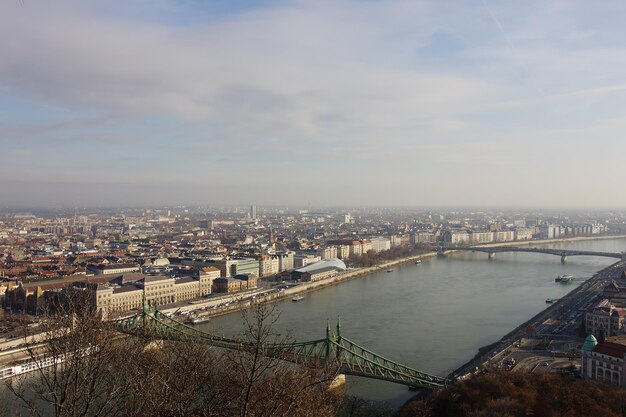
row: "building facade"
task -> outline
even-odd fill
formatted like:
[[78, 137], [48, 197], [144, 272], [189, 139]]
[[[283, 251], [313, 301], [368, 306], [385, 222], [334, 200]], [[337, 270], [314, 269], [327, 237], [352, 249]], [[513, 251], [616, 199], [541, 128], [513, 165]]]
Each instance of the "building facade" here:
[[606, 299], [588, 310], [585, 315], [585, 329], [588, 334], [592, 334], [602, 339], [606, 337], [619, 335], [625, 333], [624, 325], [626, 316], [626, 309], [614, 305]]
[[622, 339], [608, 339], [595, 345], [590, 340], [592, 337], [594, 342], [595, 340], [591, 334], [583, 345], [583, 350], [581, 373], [583, 378], [596, 380], [620, 386], [621, 387], [626, 387], [624, 360], [626, 353], [626, 342]]

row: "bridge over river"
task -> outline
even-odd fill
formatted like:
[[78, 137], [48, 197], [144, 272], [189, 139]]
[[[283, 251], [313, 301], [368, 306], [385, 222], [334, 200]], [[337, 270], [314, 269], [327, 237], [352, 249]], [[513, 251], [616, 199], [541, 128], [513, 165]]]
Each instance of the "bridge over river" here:
[[[435, 376], [412, 368], [381, 356], [349, 340], [341, 335], [341, 327], [338, 321], [334, 332], [327, 323], [326, 338], [309, 341], [267, 345], [263, 346], [263, 355], [310, 367], [335, 366], [338, 374], [345, 374], [393, 382], [415, 388], [434, 390], [445, 387], [451, 380], [446, 377]], [[248, 351], [253, 349], [254, 345], [249, 341], [224, 337], [201, 331], [164, 315], [156, 307], [144, 306], [141, 312], [134, 316], [117, 321], [118, 329], [124, 333], [137, 336], [148, 335], [163, 340], [197, 340], [221, 348]]]
[[439, 246], [437, 249], [438, 253], [443, 254], [448, 251], [462, 251], [483, 252], [489, 254], [489, 259], [493, 259], [496, 253], [503, 252], [522, 252], [539, 253], [560, 256], [562, 262], [566, 262], [567, 258], [571, 256], [593, 256], [615, 258], [622, 260], [626, 260], [626, 252], [603, 252], [561, 249], [542, 248], [532, 247], [502, 246], [493, 246], [489, 247], [485, 246]]

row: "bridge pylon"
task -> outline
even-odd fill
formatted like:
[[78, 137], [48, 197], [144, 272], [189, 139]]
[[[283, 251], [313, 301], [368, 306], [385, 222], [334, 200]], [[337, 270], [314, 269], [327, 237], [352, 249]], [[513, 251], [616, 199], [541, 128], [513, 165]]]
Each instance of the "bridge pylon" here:
[[567, 255], [562, 255], [561, 258], [561, 263], [566, 263], [567, 261], [567, 257], [568, 259]]
[[331, 354], [331, 346], [332, 334], [331, 332], [329, 320], [327, 318], [326, 337], [325, 354], [326, 358], [330, 358]]

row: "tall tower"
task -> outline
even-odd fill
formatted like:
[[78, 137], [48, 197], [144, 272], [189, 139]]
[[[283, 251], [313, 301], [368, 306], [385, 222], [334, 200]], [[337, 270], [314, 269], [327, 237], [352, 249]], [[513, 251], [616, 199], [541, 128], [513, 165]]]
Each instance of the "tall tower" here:
[[269, 234], [269, 246], [271, 249], [275, 249], [276, 245], [275, 244], [275, 238], [274, 234], [273, 229], [270, 229]]
[[257, 218], [257, 207], [255, 205], [251, 205], [250, 208], [250, 218], [254, 220]]

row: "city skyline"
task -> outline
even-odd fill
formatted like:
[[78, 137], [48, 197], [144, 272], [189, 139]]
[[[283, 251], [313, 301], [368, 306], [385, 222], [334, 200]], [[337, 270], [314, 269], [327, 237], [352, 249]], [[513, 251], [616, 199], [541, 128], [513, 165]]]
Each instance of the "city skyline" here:
[[626, 5], [567, 2], [505, 4], [487, 1], [465, 2], [248, 1], [162, 2], [131, 1], [118, 8], [107, 2], [10, 2], [0, 5], [0, 183], [4, 207], [205, 205], [420, 206], [626, 207], [621, 160], [626, 144], [620, 137], [626, 122], [626, 68], [621, 21]]

